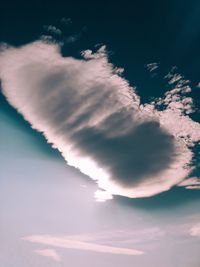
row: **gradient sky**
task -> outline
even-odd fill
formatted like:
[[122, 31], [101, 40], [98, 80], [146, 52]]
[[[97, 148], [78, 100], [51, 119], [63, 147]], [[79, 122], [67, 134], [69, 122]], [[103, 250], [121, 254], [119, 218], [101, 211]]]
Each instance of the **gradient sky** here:
[[[68, 166], [58, 150], [52, 148], [42, 134], [31, 128], [30, 124], [8, 103], [9, 98], [0, 93], [0, 254], [0, 265], [4, 267], [57, 267], [105, 266], [112, 267], [124, 266], [153, 267], [199, 267], [200, 225], [200, 194], [198, 189], [189, 190], [182, 186], [175, 186], [170, 190], [151, 197], [133, 199], [116, 195], [113, 199], [102, 202], [95, 201], [94, 195], [98, 187], [94, 181], [73, 167]], [[200, 72], [199, 64], [200, 60], [199, 48], [200, 42], [200, 4], [196, 1], [177, 1], [133, 1], [132, 4], [110, 2], [106, 3], [92, 3], [71, 1], [51, 3], [44, 2], [1, 4], [2, 14], [0, 20], [0, 41], [15, 47], [31, 43], [48, 35], [57, 43], [63, 42], [62, 55], [81, 59], [80, 52], [87, 49], [96, 50], [104, 44], [107, 48], [109, 61], [118, 67], [124, 68], [123, 78], [127, 79], [132, 87], [136, 86], [136, 91], [143, 103], [149, 102], [157, 97], [162, 97], [163, 93], [171, 89], [170, 85], [163, 77], [175, 66], [184, 79], [189, 80], [192, 91], [190, 96], [193, 98], [195, 109], [189, 116], [193, 121], [200, 122], [199, 109], [200, 89], [198, 85]], [[196, 169], [190, 176], [199, 177], [199, 145], [193, 148], [193, 165]], [[157, 68], [152, 71], [149, 64], [155, 62]], [[6, 76], [1, 77], [3, 91]], [[30, 73], [29, 81], [32, 82]]]

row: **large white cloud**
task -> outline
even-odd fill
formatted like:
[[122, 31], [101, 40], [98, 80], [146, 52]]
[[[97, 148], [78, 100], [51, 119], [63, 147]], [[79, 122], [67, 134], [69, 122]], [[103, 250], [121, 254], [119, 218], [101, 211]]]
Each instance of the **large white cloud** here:
[[[141, 105], [140, 100], [134, 89], [129, 86], [128, 82], [119, 76], [120, 71], [109, 64], [104, 47], [95, 54], [88, 50], [83, 54], [84, 59], [80, 60], [69, 57], [62, 57], [58, 45], [38, 41], [19, 48], [10, 47], [2, 49], [0, 56], [0, 75], [2, 83], [2, 89], [9, 102], [20, 112], [33, 128], [43, 133], [49, 143], [59, 150], [69, 165], [79, 168], [83, 173], [89, 176], [98, 183], [99, 188], [107, 192], [102, 194], [98, 191], [97, 197], [101, 195], [106, 199], [114, 195], [121, 195], [134, 198], [151, 196], [167, 190], [184, 180], [192, 170], [190, 164], [193, 155], [190, 147], [200, 139], [200, 125], [191, 120], [188, 116], [184, 115], [186, 105], [192, 106], [190, 98], [185, 101], [186, 97], [176, 98], [173, 91], [168, 93], [164, 99], [160, 99], [151, 104]], [[164, 110], [159, 111], [155, 108], [163, 102], [166, 106]], [[187, 91], [182, 86], [176, 95]], [[170, 98], [170, 105], [165, 98]]]

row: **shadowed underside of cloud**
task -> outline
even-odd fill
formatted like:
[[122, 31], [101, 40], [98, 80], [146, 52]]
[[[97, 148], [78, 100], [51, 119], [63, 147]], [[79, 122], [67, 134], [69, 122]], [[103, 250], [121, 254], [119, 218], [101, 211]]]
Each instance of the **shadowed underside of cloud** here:
[[[200, 125], [194, 122], [187, 116], [183, 114], [184, 107], [193, 104], [185, 97], [176, 97], [184, 91], [190, 91], [179, 86], [176, 92], [170, 91], [163, 100], [160, 99], [150, 104], [141, 105], [138, 96], [125, 80], [119, 76], [119, 71], [109, 63], [103, 47], [96, 53], [79, 60], [69, 57], [63, 58], [60, 53], [58, 45], [38, 41], [19, 48], [4, 47], [0, 55], [0, 75], [2, 83], [3, 91], [8, 100], [30, 123], [33, 128], [43, 133], [49, 143], [59, 150], [69, 165], [76, 167], [96, 181], [102, 191], [96, 195], [110, 199], [114, 195], [121, 195], [129, 197], [148, 197], [167, 190], [184, 180], [192, 170], [190, 164], [192, 157], [190, 146], [200, 140]], [[156, 110], [156, 106], [160, 103], [166, 105], [165, 109], [161, 111]]]
[[[162, 130], [157, 122], [152, 121], [148, 122], [144, 122], [134, 128], [124, 135], [107, 137], [105, 133], [94, 128], [85, 128], [81, 130], [73, 137], [77, 144], [77, 147], [80, 147], [83, 152], [89, 155], [98, 162], [100, 166], [104, 166], [104, 170], [108, 170], [112, 175], [111, 179], [124, 187], [129, 187], [138, 184], [143, 180], [145, 180], [147, 176], [157, 174], [164, 169], [169, 167], [175, 157], [175, 150], [172, 136]], [[114, 126], [111, 127], [115, 130]]]

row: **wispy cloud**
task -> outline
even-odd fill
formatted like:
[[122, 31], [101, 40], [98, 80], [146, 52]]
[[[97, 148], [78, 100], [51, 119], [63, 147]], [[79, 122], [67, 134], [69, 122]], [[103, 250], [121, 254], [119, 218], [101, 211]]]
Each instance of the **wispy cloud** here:
[[56, 26], [50, 25], [46, 26], [48, 25], [45, 25], [44, 28], [48, 33], [58, 35], [60, 35], [58, 36], [62, 35], [62, 31], [58, 28]]
[[56, 251], [57, 250], [51, 249], [39, 249], [41, 250], [36, 250], [34, 251], [35, 253], [45, 257], [47, 257], [53, 260], [58, 262], [61, 261], [61, 257], [60, 256]]
[[133, 246], [139, 245], [143, 247], [145, 243], [145, 246], [148, 242], [150, 243], [153, 241], [158, 240], [164, 236], [165, 235], [165, 231], [164, 230], [159, 228], [160, 227], [149, 227], [151, 228], [135, 229], [128, 229], [124, 230], [116, 229], [111, 231], [107, 231], [90, 234], [86, 234], [70, 236], [69, 238], [75, 240], [77, 240], [87, 242], [94, 242], [99, 244], [108, 245], [122, 246], [126, 246], [129, 248]]
[[[76, 239], [72, 237], [55, 236], [45, 235], [35, 235], [31, 236], [25, 237], [23, 239], [27, 241], [39, 244], [42, 244], [55, 247], [62, 248], [71, 249], [75, 249], [94, 252], [101, 253], [107, 253], [123, 255], [132, 255], [136, 256], [137, 255], [141, 255], [144, 253], [143, 251], [127, 248], [110, 246], [93, 243], [89, 242], [84, 242], [86, 241]], [[55, 253], [52, 253], [52, 251], [47, 250], [45, 251], [40, 251], [40, 255], [41, 253], [45, 256], [49, 256], [49, 254], [52, 258], [52, 254], [53, 255], [55, 259]]]
[[150, 63], [145, 65], [146, 67], [149, 72], [152, 72], [158, 69], [159, 67], [159, 63], [155, 62], [154, 63]]
[[60, 19], [61, 23], [63, 23], [65, 25], [73, 24], [72, 23], [72, 22], [71, 18], [67, 18], [63, 17], [62, 19], [61, 17], [61, 21]]
[[30, 123], [33, 128], [43, 133], [49, 143], [60, 151], [68, 164], [77, 168], [97, 182], [100, 189], [105, 191], [97, 191], [96, 197], [100, 199], [110, 198], [114, 195], [121, 195], [134, 198], [151, 196], [167, 190], [183, 181], [193, 169], [190, 165], [193, 155], [191, 148], [200, 138], [200, 124], [195, 122], [186, 115], [186, 111], [191, 109], [193, 101], [185, 96], [190, 90], [189, 86], [184, 84], [183, 80], [178, 78], [172, 84], [174, 88], [168, 91], [162, 99], [157, 99], [149, 104], [141, 104], [140, 99], [134, 88], [130, 87], [127, 81], [120, 76], [120, 71], [109, 63], [105, 47], [101, 48], [95, 53], [87, 49], [83, 54], [83, 59], [79, 60], [71, 57], [62, 57], [60, 53], [60, 47], [55, 44], [38, 41], [19, 48], [8, 47], [0, 53], [0, 75], [2, 82], [3, 92], [9, 101]]
[[83, 35], [87, 29], [88, 28], [84, 27], [77, 33], [75, 33], [69, 36], [63, 38], [64, 43], [66, 44], [73, 43], [80, 39]]
[[190, 81], [185, 79], [183, 75], [179, 74], [176, 67], [173, 67], [172, 69], [164, 78], [167, 82], [170, 87], [170, 91], [169, 89], [164, 95], [164, 97], [160, 98], [154, 100], [154, 104], [157, 108], [161, 109], [165, 108], [178, 111], [181, 113], [189, 114], [195, 111], [194, 108], [193, 103], [193, 99], [187, 95], [192, 92], [192, 90], [190, 86]]
[[198, 224], [193, 225], [190, 230], [190, 234], [191, 236], [200, 237], [200, 223], [196, 223]]
[[74, 34], [65, 38], [64, 39], [65, 44], [74, 43], [75, 42], [81, 37], [82, 33], [83, 32], [78, 32], [80, 33]]
[[182, 186], [186, 188], [187, 189], [200, 189], [200, 178], [196, 177], [192, 177], [187, 179], [186, 179], [180, 183], [179, 182], [178, 186]]

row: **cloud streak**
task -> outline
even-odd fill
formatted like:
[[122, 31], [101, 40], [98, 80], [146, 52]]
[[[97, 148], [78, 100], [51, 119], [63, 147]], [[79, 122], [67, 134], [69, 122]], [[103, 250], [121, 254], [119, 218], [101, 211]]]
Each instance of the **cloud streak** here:
[[[97, 191], [96, 197], [103, 200], [111, 199], [113, 195], [120, 195], [134, 198], [151, 196], [170, 189], [173, 186], [178, 184], [186, 178], [192, 170], [190, 164], [193, 155], [190, 147], [200, 139], [200, 125], [185, 115], [185, 109], [179, 107], [191, 106], [193, 102], [185, 97], [175, 98], [174, 95], [190, 92], [184, 88], [184, 83], [180, 84], [181, 77], [178, 81], [177, 92], [169, 91], [165, 98], [156, 100], [149, 104], [141, 104], [139, 97], [133, 88], [120, 75], [120, 71], [108, 62], [105, 47], [100, 48], [95, 54], [88, 50], [82, 53], [83, 59], [79, 60], [71, 57], [61, 57], [59, 45], [38, 41], [19, 48], [10, 47], [2, 49], [0, 56], [0, 73], [3, 91], [8, 100], [30, 123], [33, 128], [43, 133], [48, 142], [55, 148], [59, 150], [69, 165], [73, 166], [96, 181], [101, 191]], [[162, 110], [156, 107], [165, 106]], [[164, 99], [169, 98], [169, 103]]]
[[179, 186], [185, 187], [187, 189], [200, 189], [200, 178], [196, 177], [191, 177], [187, 179], [186, 179], [179, 184]]
[[190, 230], [190, 235], [195, 237], [199, 237], [200, 239], [200, 223], [196, 223], [198, 224], [193, 225]]
[[55, 261], [59, 262], [61, 261], [61, 257], [60, 256], [56, 251], [57, 250], [51, 249], [42, 249], [38, 250], [35, 250], [34, 252], [39, 255], [50, 258], [51, 259]]
[[[72, 237], [68, 237], [43, 235], [34, 235], [32, 236], [24, 237], [23, 239], [30, 242], [40, 244], [42, 244], [55, 247], [69, 249], [75, 249], [100, 253], [106, 253], [122, 255], [130, 255], [134, 256], [143, 254], [143, 252], [139, 250], [137, 250], [126, 248], [118, 247], [103, 245], [87, 242], [81, 240], [77, 240]], [[45, 256], [52, 256], [52, 251], [47, 250], [49, 251], [40, 251], [40, 255], [41, 253]]]

